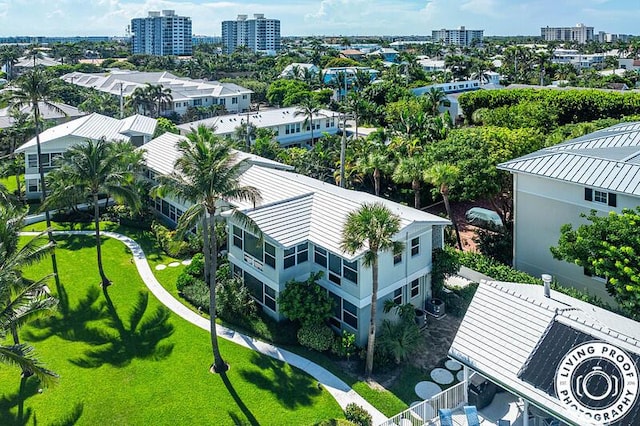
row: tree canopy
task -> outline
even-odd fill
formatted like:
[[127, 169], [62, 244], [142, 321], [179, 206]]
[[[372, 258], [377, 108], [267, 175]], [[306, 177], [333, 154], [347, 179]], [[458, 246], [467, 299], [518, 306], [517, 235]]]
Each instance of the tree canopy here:
[[593, 209], [589, 215], [580, 215], [590, 223], [581, 225], [575, 230], [571, 224], [562, 225], [558, 246], [550, 248], [554, 258], [574, 263], [584, 268], [586, 273], [605, 278], [607, 291], [614, 297], [624, 312], [634, 319], [640, 319], [640, 226], [640, 206], [633, 210], [624, 208], [620, 214], [613, 211], [604, 216], [600, 215]]

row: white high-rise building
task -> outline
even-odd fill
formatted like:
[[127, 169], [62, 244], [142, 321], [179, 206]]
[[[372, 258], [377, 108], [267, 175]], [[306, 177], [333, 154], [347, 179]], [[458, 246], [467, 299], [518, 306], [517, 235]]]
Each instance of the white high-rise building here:
[[463, 25], [457, 29], [448, 30], [450, 29], [432, 30], [432, 39], [434, 43], [442, 42], [446, 44], [462, 46], [471, 46], [474, 42], [480, 44], [483, 42], [483, 34], [484, 30], [467, 30]]
[[163, 56], [169, 55], [184, 56], [192, 55], [192, 25], [190, 17], [177, 16], [174, 10], [164, 10], [161, 12], [152, 10], [146, 18], [136, 18], [131, 20], [131, 28], [133, 36], [132, 41], [132, 54], [145, 54]]
[[280, 21], [275, 19], [266, 19], [263, 14], [254, 14], [252, 19], [248, 19], [248, 15], [239, 15], [235, 21], [222, 21], [222, 36], [225, 53], [232, 53], [238, 46], [245, 46], [254, 52], [262, 52], [273, 53], [281, 50]]
[[581, 44], [587, 43], [589, 41], [594, 40], [594, 27], [585, 26], [584, 24], [580, 23], [573, 27], [541, 27], [541, 37], [546, 41], [574, 41]]

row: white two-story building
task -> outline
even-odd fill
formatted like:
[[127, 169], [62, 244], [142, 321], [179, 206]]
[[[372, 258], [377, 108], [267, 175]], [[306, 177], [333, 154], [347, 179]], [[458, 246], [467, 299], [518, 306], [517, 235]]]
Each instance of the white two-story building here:
[[157, 123], [155, 119], [139, 115], [135, 115], [121, 120], [95, 113], [46, 129], [40, 135], [41, 155], [38, 159], [36, 139], [32, 139], [16, 149], [16, 153], [24, 153], [25, 159], [26, 198], [35, 200], [41, 196], [41, 189], [39, 171], [39, 164], [43, 165], [45, 172], [50, 171], [55, 166], [54, 161], [56, 157], [60, 156], [71, 146], [91, 140], [96, 141], [103, 138], [109, 141], [128, 141], [136, 146], [140, 146], [152, 139]]
[[[230, 218], [228, 224], [228, 255], [234, 274], [241, 277], [265, 312], [276, 319], [282, 319], [277, 300], [289, 280], [305, 280], [312, 272], [323, 271], [320, 284], [334, 301], [334, 314], [330, 323], [337, 329], [347, 330], [356, 334], [358, 343], [362, 345], [366, 342], [370, 310], [372, 286], [372, 270], [363, 265], [363, 252], [348, 255], [340, 249], [342, 229], [348, 214], [356, 210], [364, 203], [381, 202], [401, 218], [401, 231], [393, 238], [404, 243], [405, 247], [400, 257], [388, 252], [380, 253], [378, 312], [382, 313], [385, 300], [392, 299], [399, 303], [410, 303], [422, 308], [431, 294], [432, 250], [443, 246], [444, 227], [451, 222], [445, 219], [365, 193], [345, 189], [291, 172], [289, 167], [260, 157], [239, 153], [247, 162], [240, 179], [243, 186], [253, 186], [261, 192], [260, 203], [240, 203], [235, 206], [249, 216], [259, 227], [263, 234], [261, 239]], [[171, 172], [178, 153], [175, 145], [183, 136], [165, 134], [144, 146], [149, 178]], [[175, 223], [188, 206], [173, 199], [156, 199], [155, 206], [156, 212]]]
[[608, 297], [602, 278], [587, 275], [582, 268], [570, 263], [553, 259], [549, 248], [558, 244], [561, 226], [570, 223], [575, 227], [588, 222], [579, 216], [594, 210], [603, 215], [611, 211], [621, 212], [623, 208], [635, 209], [640, 203], [640, 122], [618, 124], [501, 164], [497, 167], [513, 173], [514, 213], [514, 267], [536, 276], [545, 273], [553, 274], [560, 283], [583, 289], [602, 297]]

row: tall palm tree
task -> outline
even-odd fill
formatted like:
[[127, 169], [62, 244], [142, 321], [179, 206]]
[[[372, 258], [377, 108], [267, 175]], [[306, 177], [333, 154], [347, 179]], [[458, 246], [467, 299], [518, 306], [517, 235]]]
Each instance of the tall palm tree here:
[[45, 283], [49, 276], [33, 282], [27, 281], [22, 278], [21, 269], [40, 260], [53, 249], [53, 243], [46, 241], [44, 232], [30, 239], [22, 246], [19, 242], [19, 234], [26, 213], [8, 204], [0, 204], [0, 342], [4, 342], [7, 335], [11, 335], [14, 344], [0, 343], [0, 362], [20, 367], [22, 371], [22, 378], [21, 387], [28, 376], [35, 374], [44, 385], [51, 384], [58, 375], [44, 368], [33, 352], [33, 348], [25, 343], [20, 342], [18, 331], [21, 326], [35, 319], [51, 313], [57, 305], [57, 300], [49, 295], [46, 289]]
[[423, 96], [426, 101], [427, 106], [430, 113], [433, 117], [439, 115], [439, 110], [440, 106], [450, 107], [451, 103], [447, 96], [442, 88], [434, 88], [432, 87], [429, 91], [425, 92]]
[[[393, 169], [393, 162], [390, 157], [389, 153], [384, 140], [386, 136], [383, 132], [374, 132], [367, 140], [369, 143], [363, 156], [357, 159], [356, 165], [360, 172], [366, 174], [371, 173], [374, 183], [374, 192], [376, 196], [380, 195], [381, 178], [383, 174], [391, 173]], [[380, 137], [383, 140], [375, 140]]]
[[104, 289], [111, 284], [104, 271], [101, 250], [99, 196], [104, 195], [112, 196], [115, 200], [122, 201], [135, 210], [140, 206], [141, 201], [134, 185], [134, 180], [143, 163], [142, 153], [138, 151], [128, 142], [109, 142], [104, 139], [96, 141], [89, 140], [71, 147], [57, 160], [58, 168], [49, 173], [49, 180], [56, 183], [52, 186], [55, 190], [44, 207], [54, 206], [59, 207], [61, 200], [65, 200], [74, 195], [90, 200], [93, 205], [94, 213], [95, 233], [98, 269], [101, 279], [101, 284]]
[[416, 154], [415, 156], [400, 158], [396, 167], [392, 175], [392, 179], [397, 183], [410, 183], [413, 191], [414, 191], [414, 208], [420, 209], [420, 202], [421, 182], [423, 178], [423, 170], [425, 161], [422, 156]]
[[375, 343], [377, 307], [377, 298], [379, 282], [378, 257], [380, 252], [391, 251], [397, 256], [403, 249], [403, 243], [392, 239], [400, 231], [400, 218], [394, 214], [381, 202], [365, 203], [358, 209], [349, 214], [343, 228], [342, 233], [341, 249], [351, 255], [364, 250], [363, 265], [372, 269], [372, 283], [371, 308], [365, 369], [365, 373], [368, 377], [372, 374]]
[[314, 98], [310, 96], [306, 96], [300, 101], [294, 114], [294, 116], [304, 116], [305, 118], [303, 125], [306, 126], [310, 126], [311, 132], [311, 146], [314, 142], [314, 125], [313, 121], [314, 115], [317, 116], [320, 112], [320, 108]]
[[154, 106], [155, 114], [155, 118], [159, 117], [162, 111], [162, 108], [173, 100], [172, 94], [170, 88], [165, 88], [162, 84], [156, 85], [147, 83], [144, 89], [147, 93], [149, 98], [152, 102]]
[[[178, 144], [179, 157], [171, 174], [159, 177], [159, 185], [154, 190], [154, 195], [160, 196], [171, 195], [184, 202], [188, 202], [192, 205], [178, 220], [178, 233], [183, 234], [199, 223], [202, 230], [205, 271], [205, 280], [209, 283], [210, 297], [210, 327], [213, 358], [212, 372], [222, 372], [227, 369], [219, 349], [216, 325], [216, 302], [215, 293], [218, 250], [216, 242], [215, 223], [220, 217], [222, 204], [235, 201], [248, 201], [257, 202], [261, 197], [256, 187], [242, 186], [238, 180], [245, 166], [243, 161], [237, 161], [236, 155], [232, 150], [230, 143], [214, 134], [212, 130], [204, 126], [200, 126]], [[231, 216], [253, 228], [252, 222], [243, 214], [229, 205]]]
[[0, 48], [0, 63], [4, 64], [6, 68], [7, 78], [9, 80], [11, 80], [13, 76], [13, 66], [17, 63], [21, 56], [22, 52], [21, 48], [16, 45], [2, 45]]
[[459, 169], [455, 165], [444, 163], [435, 163], [425, 170], [423, 177], [425, 181], [435, 186], [439, 191], [443, 198], [448, 218], [451, 220], [455, 231], [458, 244], [460, 250], [463, 250], [462, 244], [458, 227], [450, 209], [449, 198], [449, 187], [457, 181], [460, 173]]
[[[19, 109], [26, 106], [30, 106], [35, 128], [35, 133], [38, 161], [38, 168], [40, 179], [41, 201], [43, 205], [46, 203], [47, 191], [45, 177], [45, 171], [41, 161], [42, 155], [40, 136], [40, 131], [42, 127], [42, 117], [40, 111], [41, 104], [61, 114], [66, 115], [66, 112], [59, 107], [54, 102], [54, 80], [42, 69], [35, 68], [17, 79], [7, 93], [6, 98], [11, 107]], [[60, 285], [55, 251], [51, 251], [52, 264], [55, 282], [58, 288]], [[48, 230], [48, 237], [50, 242], [54, 242], [53, 234], [51, 231], [51, 225], [50, 212], [45, 210], [46, 225]]]
[[128, 98], [127, 101], [127, 106], [138, 112], [141, 110], [143, 115], [148, 115], [150, 111], [154, 110], [154, 101], [151, 97], [149, 92], [143, 87], [136, 87]]

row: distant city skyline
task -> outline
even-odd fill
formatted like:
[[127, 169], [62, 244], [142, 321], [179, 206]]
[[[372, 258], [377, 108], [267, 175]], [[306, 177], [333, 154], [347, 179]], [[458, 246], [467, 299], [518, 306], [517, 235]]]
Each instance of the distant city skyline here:
[[546, 26], [564, 27], [581, 23], [609, 33], [637, 34], [638, 0], [463, 0], [456, 2], [445, 0], [282, 0], [278, 1], [256, 0], [250, 3], [231, 1], [192, 0], [188, 2], [157, 0], [69, 0], [58, 2], [39, 0], [0, 0], [0, 36], [82, 36], [95, 35], [124, 36], [132, 18], [144, 17], [152, 10], [174, 9], [178, 15], [192, 17], [194, 34], [220, 35], [221, 21], [234, 19], [239, 14], [263, 13], [267, 16], [281, 21], [282, 36], [301, 35], [349, 36], [354, 35], [430, 35], [432, 30], [464, 26], [468, 29], [483, 29], [486, 36], [499, 35], [540, 35], [540, 28]]

